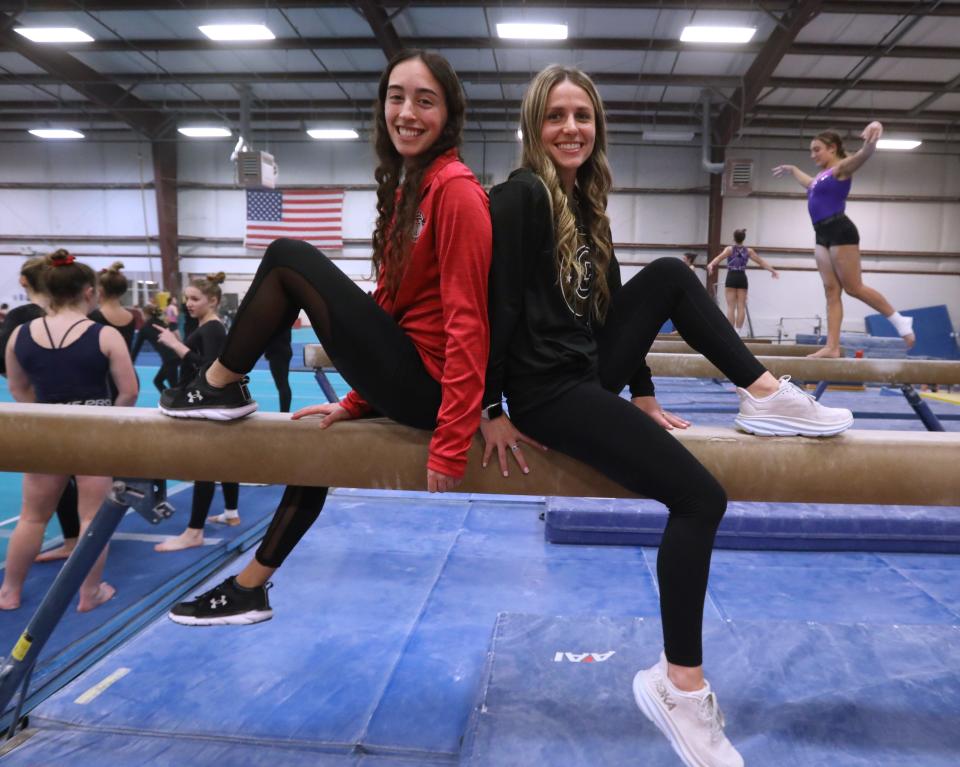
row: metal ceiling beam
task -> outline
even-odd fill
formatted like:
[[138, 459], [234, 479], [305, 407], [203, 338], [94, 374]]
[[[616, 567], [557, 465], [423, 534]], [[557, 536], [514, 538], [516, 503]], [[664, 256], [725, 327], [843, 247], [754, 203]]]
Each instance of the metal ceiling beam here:
[[[163, 84], [224, 84], [247, 83], [252, 85], [282, 83], [377, 83], [381, 73], [377, 71], [319, 71], [261, 72], [110, 73], [109, 82], [140, 85]], [[722, 75], [683, 75], [656, 73], [644, 74], [622, 73], [597, 73], [591, 76], [597, 85], [654, 86], [729, 89], [739, 88], [745, 78]], [[851, 90], [933, 93], [948, 93], [954, 91], [949, 82], [902, 80], [860, 80]], [[95, 73], [90, 79], [74, 75], [68, 84], [63, 78], [50, 74], [0, 74], [0, 85], [41, 85], [98, 83], [104, 81], [104, 76]], [[459, 78], [466, 83], [527, 85], [532, 75], [528, 72], [460, 71]], [[780, 88], [822, 90], [832, 90], [845, 83], [831, 78], [772, 77], [766, 81], [765, 86]]]
[[[25, 9], [32, 13], [79, 11], [138, 11], [247, 9], [264, 10], [264, 0], [85, 0], [79, 4], [74, 0], [0, 0], [0, 11], [17, 12]], [[606, 7], [616, 8], [690, 11], [691, 0], [605, 0], [599, 3], [588, 0], [473, 0], [416, 0], [419, 7], [479, 7], [495, 9], [564, 8], [595, 10]], [[931, 11], [914, 2], [891, 2], [871, 0], [824, 2], [823, 13], [840, 14], [924, 15], [960, 17], [960, 2], [945, 2]], [[345, 0], [271, 0], [269, 7], [288, 9], [323, 9], [352, 7], [355, 3]], [[698, 10], [761, 11], [760, 0], [702, 0], [694, 5]], [[762, 9], [777, 12], [787, 11], [793, 4], [787, 0], [763, 0]], [[395, 7], [400, 4], [398, 0], [376, 3], [388, 7]]]
[[356, 4], [357, 9], [368, 23], [376, 40], [388, 61], [404, 49], [404, 45], [392, 24], [385, 10], [375, 0], [359, 0]]
[[729, 144], [739, 126], [745, 122], [747, 116], [752, 110], [763, 89], [772, 83], [771, 76], [793, 43], [797, 35], [820, 11], [824, 0], [802, 0], [783, 15], [778, 26], [774, 28], [762, 49], [744, 76], [742, 86], [737, 89], [730, 100], [722, 110], [716, 125], [716, 131], [720, 146]]
[[[149, 39], [97, 40], [90, 43], [75, 43], [59, 45], [60, 50], [76, 53], [91, 52], [127, 52], [133, 49], [148, 52], [207, 52], [277, 50], [366, 50], [380, 48], [374, 37], [329, 37], [280, 38], [264, 41], [219, 42], [203, 39]], [[717, 53], [716, 45], [686, 43], [666, 38], [611, 38], [575, 37], [560, 41], [541, 41], [532, 46], [529, 41], [470, 36], [440, 37], [407, 37], [404, 42], [410, 47], [432, 50], [528, 50], [532, 47], [545, 50]], [[793, 43], [787, 54], [806, 56], [839, 56], [857, 58], [874, 55], [878, 47], [871, 45]], [[897, 46], [885, 58], [932, 59], [960, 59], [960, 47], [932, 46]], [[725, 52], [756, 54], [762, 49], [762, 42], [739, 45]]]
[[111, 79], [96, 71], [55, 47], [43, 47], [4, 27], [9, 17], [0, 12], [0, 43], [12, 50], [46, 71], [47, 75], [37, 75], [54, 83], [66, 85], [81, 93], [92, 102], [107, 108], [118, 118], [146, 136], [152, 137], [162, 132], [168, 118], [164, 114], [141, 101]]
[[[97, 119], [110, 109], [78, 100], [24, 100], [20, 101], [2, 101], [3, 116], [10, 117], [19, 113], [48, 118], [66, 115], [78, 118]], [[347, 113], [351, 104], [343, 99], [288, 99], [270, 100], [260, 99], [251, 112], [259, 119], [307, 114], [316, 115], [340, 111]], [[910, 109], [836, 108], [818, 113], [819, 118], [831, 120], [864, 120], [881, 114], [896, 118], [914, 118], [921, 121], [948, 122], [960, 120], [960, 110], [925, 111], [916, 115], [917, 106]], [[214, 113], [233, 119], [238, 119], [238, 99], [228, 100], [168, 100], [147, 102], [150, 109], [179, 114]], [[635, 114], [654, 113], [664, 116], [674, 115], [689, 116], [698, 113], [697, 102], [672, 102], [604, 100], [607, 113], [627, 112]], [[773, 105], [761, 103], [754, 107], [752, 114], [801, 119], [809, 114], [810, 106]], [[468, 110], [475, 112], [502, 110], [518, 112], [521, 100], [473, 99], [468, 102]], [[960, 77], [956, 81], [960, 88]]]

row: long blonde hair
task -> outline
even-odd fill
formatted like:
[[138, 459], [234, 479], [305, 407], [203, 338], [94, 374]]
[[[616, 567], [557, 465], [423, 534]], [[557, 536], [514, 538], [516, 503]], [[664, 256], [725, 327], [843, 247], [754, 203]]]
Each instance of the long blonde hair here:
[[595, 116], [595, 144], [592, 154], [577, 171], [576, 186], [588, 237], [593, 246], [591, 257], [595, 273], [592, 306], [584, 308], [597, 319], [603, 320], [609, 304], [610, 290], [605, 274], [613, 255], [611, 229], [606, 209], [612, 178], [606, 154], [606, 122], [602, 101], [592, 80], [579, 69], [553, 64], [537, 74], [527, 89], [521, 106], [522, 152], [521, 164], [535, 173], [545, 185], [551, 205], [560, 287], [569, 306], [577, 307], [577, 290], [587, 269], [577, 258], [579, 242], [575, 217], [554, 165], [542, 140], [541, 133], [551, 89], [566, 80], [586, 91], [592, 103]]

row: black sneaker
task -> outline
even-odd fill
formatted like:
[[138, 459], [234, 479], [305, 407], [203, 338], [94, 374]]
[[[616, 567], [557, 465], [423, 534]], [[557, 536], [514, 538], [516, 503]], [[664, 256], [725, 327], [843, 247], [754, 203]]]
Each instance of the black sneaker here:
[[273, 615], [269, 602], [267, 593], [272, 584], [268, 582], [265, 586], [247, 589], [236, 584], [234, 576], [231, 576], [214, 588], [198, 596], [194, 600], [177, 604], [168, 614], [169, 619], [179, 624], [195, 626], [226, 625], [246, 625], [270, 620]]
[[220, 388], [210, 386], [205, 379], [206, 368], [202, 368], [190, 383], [164, 390], [161, 395], [159, 406], [160, 411], [166, 415], [174, 417], [216, 420], [233, 420], [249, 415], [258, 409], [257, 403], [252, 400], [247, 384], [249, 379], [245, 377], [239, 381]]

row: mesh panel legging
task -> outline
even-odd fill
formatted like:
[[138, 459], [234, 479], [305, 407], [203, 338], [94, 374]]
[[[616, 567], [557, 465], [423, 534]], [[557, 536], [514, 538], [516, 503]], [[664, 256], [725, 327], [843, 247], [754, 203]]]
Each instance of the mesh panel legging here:
[[670, 318], [686, 341], [712, 361], [737, 385], [745, 387], [757, 380], [766, 370], [749, 352], [689, 268], [678, 259], [658, 259], [627, 282], [614, 298], [600, 340], [600, 380], [584, 383], [535, 408], [514, 416], [515, 423], [523, 432], [550, 447], [585, 462], [628, 489], [665, 503], [670, 515], [661, 542], [657, 563], [665, 652], [669, 662], [690, 667], [702, 665], [702, 617], [714, 536], [726, 507], [726, 494], [717, 481], [672, 435], [619, 394], [637, 368], [663, 323]]
[[[245, 373], [250, 370], [278, 330], [291, 326], [302, 309], [306, 312], [321, 344], [345, 380], [379, 413], [399, 423], [432, 431], [441, 402], [441, 386], [426, 370], [415, 345], [390, 315], [317, 249], [301, 241], [282, 239], [270, 244], [231, 328], [219, 361], [232, 372]], [[322, 510], [326, 489], [288, 488], [255, 558], [267, 567], [279, 567]]]
[[[195, 481], [194, 486], [190, 519], [188, 527], [192, 529], [203, 529], [214, 496], [216, 483], [212, 481]], [[238, 510], [239, 494], [239, 484], [231, 482], [222, 482], [224, 501], [224, 509]]]
[[289, 412], [292, 400], [292, 393], [289, 381], [290, 364], [291, 358], [286, 356], [278, 358], [273, 358], [268, 360], [270, 371], [279, 395], [280, 412]]

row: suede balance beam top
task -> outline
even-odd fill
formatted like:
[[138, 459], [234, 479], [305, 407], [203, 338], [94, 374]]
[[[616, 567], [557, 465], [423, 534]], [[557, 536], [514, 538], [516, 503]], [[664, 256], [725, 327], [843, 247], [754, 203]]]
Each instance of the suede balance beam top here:
[[[260, 413], [231, 423], [173, 418], [147, 408], [113, 408], [32, 404], [1, 404], [0, 409], [0, 471], [245, 482], [407, 490], [426, 490], [426, 457], [431, 433], [376, 419], [340, 422], [322, 431], [316, 419], [291, 420], [285, 413]], [[732, 500], [751, 501], [931, 505], [960, 505], [957, 467], [960, 463], [960, 434], [939, 432], [849, 431], [835, 438], [755, 437], [724, 428], [695, 427], [673, 433], [719, 480]], [[481, 442], [478, 436], [470, 452], [466, 477], [458, 492], [551, 496], [632, 497], [625, 489], [559, 452], [523, 448], [532, 472], [526, 477], [511, 462], [509, 478], [502, 477], [495, 459], [486, 469], [481, 467]]]
[[[758, 360], [775, 376], [789, 375], [797, 381], [823, 381], [864, 383], [871, 382], [905, 384], [960, 384], [960, 362], [935, 360], [894, 359], [818, 358], [771, 356], [758, 356]], [[701, 355], [685, 353], [650, 353], [645, 357], [653, 376], [722, 378], [723, 374]], [[308, 367], [319, 368], [332, 367], [332, 363], [319, 343], [304, 346], [304, 364]]]

